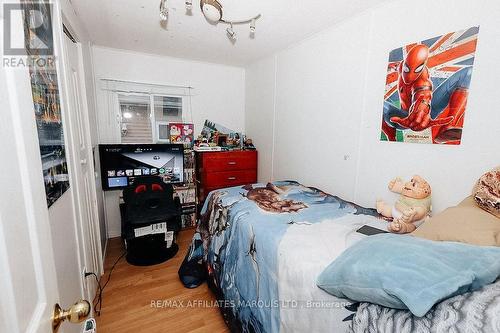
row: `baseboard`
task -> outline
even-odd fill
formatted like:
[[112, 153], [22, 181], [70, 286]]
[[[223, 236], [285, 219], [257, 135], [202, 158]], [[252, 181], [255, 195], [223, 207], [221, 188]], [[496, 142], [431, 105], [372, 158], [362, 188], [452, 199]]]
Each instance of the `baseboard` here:
[[108, 239], [121, 237], [121, 231], [118, 231], [114, 232], [109, 232], [108, 235]]

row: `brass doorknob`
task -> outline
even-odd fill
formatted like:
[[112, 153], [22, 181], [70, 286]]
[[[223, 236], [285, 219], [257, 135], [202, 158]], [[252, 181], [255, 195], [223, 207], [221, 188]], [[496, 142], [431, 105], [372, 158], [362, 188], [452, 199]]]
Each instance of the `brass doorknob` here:
[[91, 306], [89, 302], [85, 300], [80, 300], [73, 305], [67, 310], [62, 309], [59, 304], [55, 305], [53, 314], [52, 323], [53, 333], [57, 333], [60, 326], [63, 322], [67, 320], [72, 323], [79, 323], [85, 320], [89, 315], [91, 310]]

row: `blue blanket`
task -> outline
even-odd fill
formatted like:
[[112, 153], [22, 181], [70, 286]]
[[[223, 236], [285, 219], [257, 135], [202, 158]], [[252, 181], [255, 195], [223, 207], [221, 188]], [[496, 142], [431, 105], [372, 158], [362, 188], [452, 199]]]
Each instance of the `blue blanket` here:
[[280, 318], [277, 272], [277, 251], [281, 239], [291, 225], [298, 223], [320, 223], [326, 219], [333, 220], [349, 214], [378, 216], [375, 210], [363, 208], [313, 188], [309, 188], [292, 181], [283, 181], [270, 184], [258, 184], [242, 187], [235, 187], [213, 192], [208, 197], [202, 210], [201, 218], [188, 253], [179, 271], [181, 281], [188, 287], [196, 287], [206, 279], [219, 300], [224, 301], [222, 309], [226, 321], [233, 332], [279, 332]]
[[325, 269], [317, 279], [318, 286], [333, 295], [358, 301], [367, 302], [398, 309], [408, 309], [416, 316], [424, 316], [435, 304], [444, 299], [470, 291], [474, 291], [495, 281], [500, 274], [500, 247], [484, 247], [452, 242], [437, 242], [404, 235], [385, 234], [372, 236], [362, 240], [345, 251]]

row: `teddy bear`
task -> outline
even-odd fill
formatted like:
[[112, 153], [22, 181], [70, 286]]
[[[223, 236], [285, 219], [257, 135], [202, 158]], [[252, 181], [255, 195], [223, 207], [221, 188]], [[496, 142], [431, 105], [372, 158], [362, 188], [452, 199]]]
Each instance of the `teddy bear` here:
[[418, 225], [422, 223], [429, 214], [431, 210], [431, 188], [427, 181], [420, 176], [414, 175], [411, 180], [405, 183], [401, 178], [396, 178], [391, 181], [388, 186], [389, 190], [396, 193], [401, 194], [399, 198], [393, 206], [388, 204], [381, 200], [377, 200], [376, 205], [377, 212], [385, 217], [393, 218], [393, 221], [389, 224], [388, 229], [390, 232], [403, 234], [412, 232], [416, 229]]

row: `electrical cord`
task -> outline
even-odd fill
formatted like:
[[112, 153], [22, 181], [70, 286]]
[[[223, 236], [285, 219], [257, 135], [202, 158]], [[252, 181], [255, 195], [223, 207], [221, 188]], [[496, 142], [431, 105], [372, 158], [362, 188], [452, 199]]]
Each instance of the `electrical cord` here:
[[[85, 273], [85, 277], [92, 275], [94, 276], [98, 284], [99, 288], [99, 292], [94, 298], [92, 302], [97, 316], [100, 316], [101, 311], [103, 302], [103, 291], [110, 281], [112, 273], [119, 261], [126, 255], [127, 251], [124, 251], [118, 258], [114, 263], [109, 271], [107, 279], [103, 286], [101, 286], [101, 284], [96, 274], [92, 272], [88, 273]], [[95, 303], [95, 302], [97, 298], [97, 303]]]
[[106, 282], [102, 288], [103, 291], [105, 287], [106, 287], [110, 280], [111, 276], [112, 273], [115, 267], [118, 263], [127, 253], [127, 251], [124, 251], [121, 255], [115, 262], [111, 268], [109, 274], [108, 272], [108, 277]]
[[[85, 273], [85, 277], [89, 277], [87, 276], [93, 275], [96, 281], [99, 288], [99, 291], [94, 298], [92, 302], [92, 305], [98, 317], [99, 315], [100, 317], [100, 307], [98, 310], [97, 306], [101, 303], [102, 299], [101, 300], [102, 294], [102, 288], [98, 277], [96, 273], [92, 272], [88, 273]], [[97, 297], [98, 301], [96, 304], [95, 302]]]

